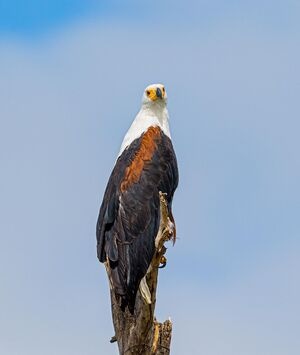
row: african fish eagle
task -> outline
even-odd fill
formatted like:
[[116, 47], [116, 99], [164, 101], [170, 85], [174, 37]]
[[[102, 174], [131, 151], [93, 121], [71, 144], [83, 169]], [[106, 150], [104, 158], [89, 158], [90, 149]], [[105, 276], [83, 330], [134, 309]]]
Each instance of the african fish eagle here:
[[162, 84], [152, 84], [146, 88], [143, 94], [141, 108], [124, 138], [118, 157], [108, 182], [100, 209], [96, 230], [97, 240], [97, 255], [100, 262], [107, 262], [109, 266], [111, 283], [117, 299], [121, 299], [121, 307], [123, 311], [127, 307], [133, 313], [135, 302], [136, 294], [142, 279], [145, 275], [155, 252], [155, 239], [159, 229], [160, 221], [160, 205], [159, 192], [165, 193], [167, 203], [169, 219], [173, 224], [173, 238], [175, 238], [175, 225], [172, 213], [172, 198], [178, 183], [178, 171], [177, 162], [170, 135], [167, 106], [167, 94], [165, 88]]

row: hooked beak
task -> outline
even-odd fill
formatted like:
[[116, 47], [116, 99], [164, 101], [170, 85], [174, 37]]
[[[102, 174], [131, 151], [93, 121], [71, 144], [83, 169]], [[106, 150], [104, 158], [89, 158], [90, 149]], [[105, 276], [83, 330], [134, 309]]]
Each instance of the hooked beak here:
[[160, 88], [157, 88], [156, 90], [156, 94], [157, 98], [161, 98], [162, 100], [163, 95], [162, 97], [162, 92]]
[[152, 101], [155, 101], [159, 99], [163, 99], [165, 95], [164, 89], [162, 89], [158, 87], [149, 87], [148, 89], [147, 87], [145, 94], [146, 92], [147, 97]]

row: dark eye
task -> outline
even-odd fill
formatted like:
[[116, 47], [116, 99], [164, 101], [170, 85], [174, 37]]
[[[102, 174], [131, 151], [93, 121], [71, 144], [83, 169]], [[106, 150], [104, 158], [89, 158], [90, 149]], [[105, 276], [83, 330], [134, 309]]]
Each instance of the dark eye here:
[[163, 86], [162, 91], [165, 92], [165, 88]]
[[147, 96], [151, 95], [150, 94], [150, 91], [148, 89], [146, 92]]

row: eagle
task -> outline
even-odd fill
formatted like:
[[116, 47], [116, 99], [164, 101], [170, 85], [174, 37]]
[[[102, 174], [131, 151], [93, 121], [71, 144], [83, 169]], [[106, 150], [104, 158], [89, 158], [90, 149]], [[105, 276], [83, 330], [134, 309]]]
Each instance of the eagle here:
[[141, 281], [146, 274], [155, 252], [155, 239], [159, 229], [160, 221], [160, 192], [165, 194], [169, 219], [173, 225], [173, 238], [176, 239], [176, 231], [174, 219], [172, 213], [172, 199], [178, 184], [178, 169], [176, 156], [172, 144], [169, 126], [169, 116], [167, 108], [167, 94], [163, 84], [151, 84], [143, 92], [141, 108], [131, 125], [124, 138], [116, 161], [108, 182], [100, 209], [96, 227], [97, 245], [97, 256], [100, 262], [108, 264], [110, 271], [110, 282], [117, 299], [121, 299], [120, 305], [123, 312], [127, 306], [129, 310], [133, 314], [136, 296]]

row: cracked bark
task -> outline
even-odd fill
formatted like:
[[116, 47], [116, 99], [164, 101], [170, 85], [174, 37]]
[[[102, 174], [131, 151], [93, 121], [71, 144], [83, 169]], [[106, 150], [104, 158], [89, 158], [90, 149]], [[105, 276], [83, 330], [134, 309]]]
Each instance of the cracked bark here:
[[[110, 288], [112, 315], [115, 332], [115, 338], [118, 343], [118, 346], [120, 355], [136, 355], [140, 354], [147, 355], [169, 355], [172, 331], [172, 324], [171, 319], [159, 324], [154, 315], [156, 300], [156, 293], [158, 278], [158, 272], [161, 258], [167, 250], [163, 243], [172, 237], [173, 233], [168, 216], [167, 206], [164, 194], [160, 192], [160, 227], [155, 242], [156, 250], [145, 277], [150, 292], [151, 304], [147, 303], [139, 290], [137, 294], [135, 306], [134, 315], [130, 314], [127, 308], [124, 312], [120, 309], [119, 304], [112, 289], [110, 284]], [[108, 264], [104, 263], [106, 268], [109, 280], [110, 280], [110, 272]]]

